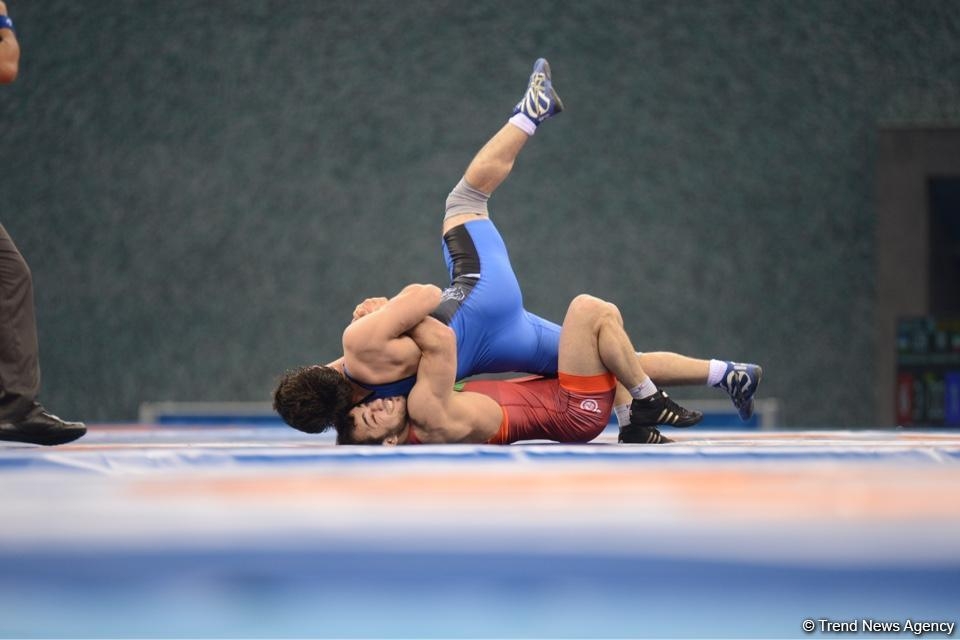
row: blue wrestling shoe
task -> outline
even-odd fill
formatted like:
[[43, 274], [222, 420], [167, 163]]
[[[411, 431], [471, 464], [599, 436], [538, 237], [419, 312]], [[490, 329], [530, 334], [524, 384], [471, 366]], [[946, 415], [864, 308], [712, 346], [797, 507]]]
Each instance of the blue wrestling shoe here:
[[630, 415], [630, 426], [651, 427], [658, 425], [667, 425], [677, 427], [689, 427], [698, 423], [704, 417], [701, 411], [689, 410], [679, 405], [674, 401], [661, 389], [651, 396], [643, 399], [634, 399], [631, 404]]
[[744, 421], [750, 420], [754, 411], [754, 396], [762, 377], [762, 368], [756, 364], [738, 363], [730, 362], [720, 382], [713, 386], [723, 389], [729, 394], [734, 405], [738, 410], [739, 417]]
[[534, 64], [533, 71], [530, 77], [527, 90], [523, 97], [513, 110], [513, 114], [522, 114], [537, 126], [547, 119], [563, 111], [563, 103], [552, 85], [550, 67], [546, 59], [540, 58]]

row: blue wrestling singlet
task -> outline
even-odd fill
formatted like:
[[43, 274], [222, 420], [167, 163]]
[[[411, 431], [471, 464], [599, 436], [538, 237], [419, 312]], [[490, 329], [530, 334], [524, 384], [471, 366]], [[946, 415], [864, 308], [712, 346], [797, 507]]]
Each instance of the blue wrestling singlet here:
[[410, 376], [394, 382], [378, 384], [368, 384], [356, 379], [350, 375], [345, 364], [343, 366], [343, 374], [345, 378], [357, 385], [371, 392], [356, 404], [369, 402], [381, 398], [387, 398], [399, 396], [408, 396], [416, 382], [416, 375]]
[[432, 316], [451, 326], [457, 337], [457, 380], [480, 373], [523, 372], [553, 377], [557, 374], [560, 326], [530, 313], [523, 308], [522, 294], [502, 238], [489, 217], [470, 221], [447, 232], [443, 239], [444, 258], [451, 275], [451, 285], [443, 291], [442, 301]]
[[[502, 238], [488, 217], [470, 221], [447, 232], [443, 238], [443, 254], [451, 276], [451, 285], [444, 290], [441, 301], [432, 316], [451, 326], [457, 336], [457, 380], [481, 373], [524, 372], [549, 377], [557, 376], [560, 326], [526, 311], [523, 307], [522, 294]], [[408, 394], [416, 380], [415, 375], [393, 383], [365, 384], [350, 377], [343, 368], [347, 378], [372, 392], [360, 402]]]

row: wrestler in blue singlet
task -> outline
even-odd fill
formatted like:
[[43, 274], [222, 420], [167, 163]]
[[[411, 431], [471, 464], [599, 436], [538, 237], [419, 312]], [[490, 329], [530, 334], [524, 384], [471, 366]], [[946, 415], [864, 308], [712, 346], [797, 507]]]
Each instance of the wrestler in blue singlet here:
[[[530, 313], [523, 308], [522, 294], [502, 238], [489, 218], [480, 218], [451, 229], [443, 236], [443, 254], [451, 276], [451, 285], [444, 290], [440, 305], [431, 315], [451, 326], [457, 336], [457, 379], [483, 373], [523, 372], [553, 377], [557, 374], [560, 326]], [[373, 392], [362, 401], [408, 394], [415, 381], [415, 376], [391, 383], [377, 384], [362, 383], [350, 377], [355, 383]]]
[[[560, 326], [528, 312], [523, 308], [522, 295], [502, 238], [489, 218], [488, 201], [492, 193], [512, 169], [512, 162], [523, 145], [518, 145], [514, 133], [490, 150], [488, 146], [500, 136], [499, 132], [478, 153], [459, 182], [446, 198], [444, 221], [464, 214], [485, 216], [450, 229], [443, 237], [444, 258], [450, 272], [451, 284], [443, 293], [442, 301], [432, 315], [452, 327], [457, 337], [457, 379], [481, 373], [524, 372], [548, 376], [557, 375]], [[524, 96], [513, 109], [508, 125], [530, 137], [546, 119], [563, 112], [563, 104], [553, 87], [549, 63], [542, 57], [535, 61]], [[410, 379], [383, 385], [366, 385], [350, 379], [373, 392], [367, 399], [397, 395], [397, 390], [410, 386]], [[494, 158], [501, 160], [487, 167], [484, 162]], [[469, 184], [467, 176], [472, 174], [476, 184]]]

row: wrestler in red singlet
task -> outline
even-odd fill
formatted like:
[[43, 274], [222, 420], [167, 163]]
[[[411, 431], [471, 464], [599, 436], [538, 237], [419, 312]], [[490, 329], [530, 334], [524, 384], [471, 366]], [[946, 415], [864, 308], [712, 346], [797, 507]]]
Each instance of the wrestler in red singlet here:
[[[519, 441], [544, 439], [568, 443], [585, 443], [597, 437], [607, 425], [613, 404], [616, 381], [611, 373], [592, 376], [578, 376], [560, 372], [558, 378], [529, 377], [513, 380], [474, 380], [457, 386], [457, 390], [481, 393], [495, 399], [503, 411], [503, 417], [498, 433], [489, 440], [487, 444], [508, 444]], [[411, 428], [408, 433], [407, 444], [421, 444]]]

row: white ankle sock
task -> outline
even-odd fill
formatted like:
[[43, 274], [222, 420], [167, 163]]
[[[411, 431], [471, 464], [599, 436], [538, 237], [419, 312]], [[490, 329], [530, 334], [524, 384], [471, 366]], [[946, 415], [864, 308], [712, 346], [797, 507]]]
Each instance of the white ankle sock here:
[[729, 362], [713, 359], [710, 362], [708, 378], [706, 385], [713, 387], [718, 386], [722, 380], [728, 366]]
[[657, 393], [658, 389], [651, 379], [648, 377], [638, 385], [628, 390], [632, 397], [638, 399], [643, 399], [651, 396]]
[[507, 121], [511, 124], [524, 131], [527, 135], [532, 136], [536, 133], [537, 126], [535, 123], [522, 113], [516, 113]]
[[622, 405], [614, 406], [614, 412], [617, 418], [618, 426], [623, 427], [630, 424], [630, 404], [626, 404]]

